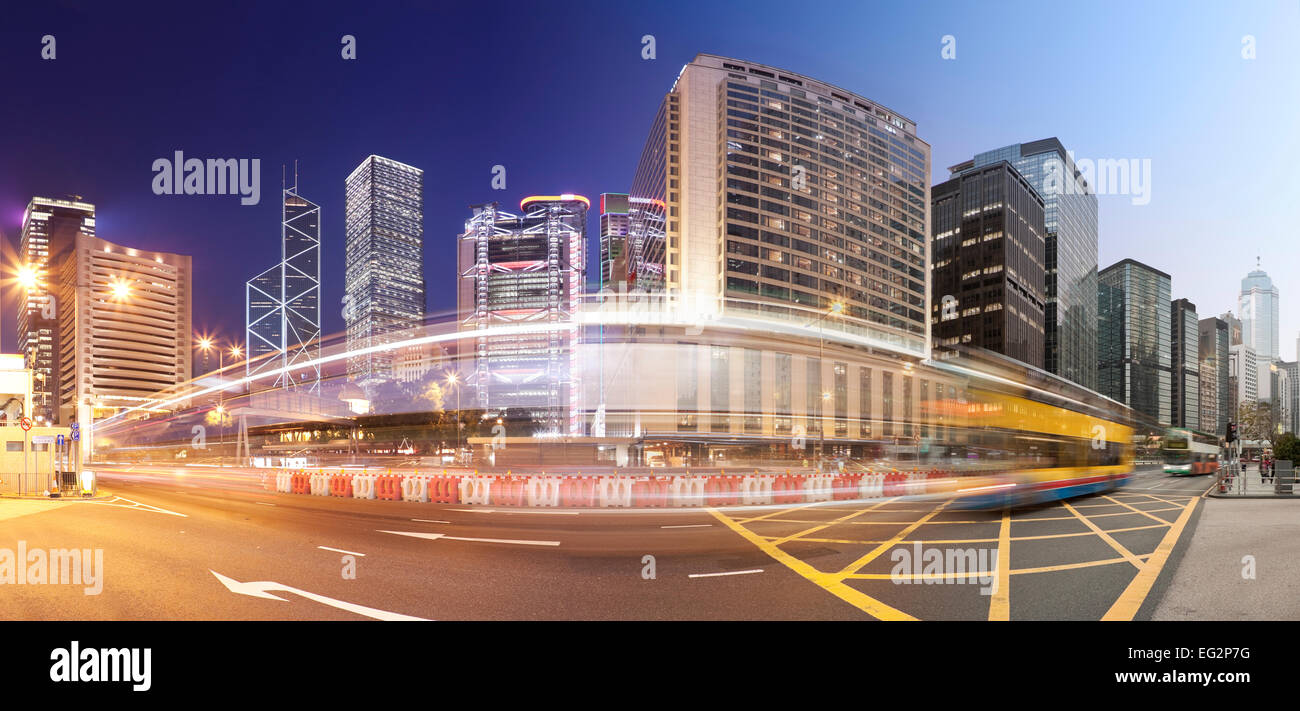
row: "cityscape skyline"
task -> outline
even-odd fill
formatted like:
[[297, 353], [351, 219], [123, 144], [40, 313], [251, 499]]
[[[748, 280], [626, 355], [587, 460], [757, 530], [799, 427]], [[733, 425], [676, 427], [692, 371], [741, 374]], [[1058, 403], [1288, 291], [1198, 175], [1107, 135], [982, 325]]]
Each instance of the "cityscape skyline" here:
[[[1128, 152], [1110, 148], [1132, 144], [1119, 142], [1104, 144], [1075, 136], [1089, 131], [1071, 131], [1071, 122], [1078, 128], [1078, 118], [1062, 117], [1059, 128], [1038, 118], [1018, 117], [993, 129], [983, 123], [968, 123], [951, 136], [950, 120], [931, 108], [934, 95], [952, 87], [952, 78], [936, 84], [928, 92], [924, 86], [901, 87], [897, 81], [869, 71], [849, 69], [853, 62], [826, 58], [783, 58], [784, 50], [768, 48], [740, 51], [731, 40], [714, 38], [714, 42], [689, 41], [693, 47], [678, 47], [689, 40], [659, 36], [658, 56], [652, 61], [642, 60], [632, 37], [632, 47], [614, 51], [606, 39], [593, 40], [593, 48], [569, 53], [566, 61], [575, 62], [595, 51], [609, 51], [612, 58], [627, 55], [625, 62], [611, 62], [623, 69], [637, 68], [622, 91], [638, 112], [628, 114], [628, 121], [600, 127], [593, 136], [585, 123], [563, 122], [560, 116], [539, 116], [536, 129], [525, 125], [523, 133], [563, 126], [563, 134], [555, 134], [554, 145], [523, 152], [524, 162], [516, 166], [508, 155], [456, 161], [455, 168], [443, 168], [425, 189], [426, 198], [437, 196], [426, 208], [425, 225], [430, 244], [426, 248], [426, 280], [429, 284], [429, 313], [451, 313], [454, 308], [454, 289], [435, 265], [454, 258], [454, 238], [470, 200], [454, 203], [442, 189], [453, 183], [470, 183], [451, 192], [480, 192], [490, 182], [492, 165], [506, 164], [511, 195], [538, 192], [571, 191], [589, 195], [629, 189], [630, 166], [640, 148], [649, 110], [678, 70], [697, 52], [727, 53], [778, 66], [793, 66], [890, 105], [915, 121], [933, 149], [930, 183], [936, 185], [944, 166], [988, 148], [1041, 135], [1057, 135], [1076, 152], [1075, 157], [1144, 156], [1147, 152]], [[244, 207], [235, 199], [143, 195], [149, 175], [143, 168], [138, 195], [125, 195], [131, 181], [117, 168], [115, 178], [99, 177], [99, 170], [88, 170], [86, 178], [62, 177], [40, 170], [25, 170], [25, 160], [32, 160], [28, 151], [13, 151], [15, 169], [0, 178], [0, 201], [4, 206], [0, 223], [11, 248], [18, 238], [17, 220], [11, 208], [35, 195], [62, 196], [73, 190], [99, 209], [99, 232], [109, 239], [125, 240], [144, 248], [189, 253], [196, 258], [195, 313], [196, 329], [218, 332], [229, 338], [241, 332], [239, 309], [220, 309], [220, 301], [213, 295], [240, 281], [228, 257], [213, 255], [208, 246], [217, 239], [162, 239], [161, 235], [199, 231], [199, 225], [216, 223], [217, 234], [229, 232], [249, 247], [268, 244], [276, 236], [266, 220], [257, 220], [257, 230], [240, 227], [256, 213], [265, 212], [273, 201], [264, 199], [257, 207]], [[1162, 162], [1160, 152], [1152, 151], [1154, 171], [1153, 202], [1146, 205], [1132, 205], [1129, 196], [1100, 195], [1100, 265], [1131, 257], [1174, 274], [1173, 294], [1199, 304], [1205, 313], [1225, 312], [1235, 304], [1235, 278], [1204, 279], [1206, 273], [1219, 272], [1223, 265], [1218, 259], [1213, 267], [1193, 264], [1185, 270], [1169, 263], [1183, 258], [1179, 254], [1198, 250], [1167, 250], [1167, 240], [1137, 237], [1133, 226], [1168, 219], [1160, 195], [1174, 195], [1174, 188], [1161, 180], [1179, 181], [1180, 164]], [[323, 143], [287, 139], [274, 155], [253, 149], [246, 155], [261, 155], [265, 167], [263, 177], [272, 184], [273, 164], [291, 162], [290, 150], [312, 164], [312, 174], [325, 181], [321, 199], [323, 218], [326, 290], [322, 304], [325, 334], [342, 332], [342, 318], [337, 315], [343, 287], [328, 276], [342, 276], [342, 192], [337, 185], [337, 175], [347, 175], [346, 167], [337, 173], [330, 165], [352, 165], [369, 153], [401, 156], [415, 164], [431, 164], [445, 143], [407, 150], [407, 141], [387, 134], [382, 139], [354, 140], [358, 155], [338, 156]], [[1009, 57], [993, 56], [972, 44], [959, 44], [957, 60], [941, 65], [937, 35], [928, 48], [918, 47], [897, 64], [897, 69], [917, 69], [923, 78], [949, 66], [959, 75], [965, 61], [980, 65], [965, 70], [983, 71]], [[1287, 294], [1300, 294], [1300, 281], [1279, 270], [1270, 273], [1283, 296], [1281, 335], [1283, 360], [1300, 329], [1300, 309], [1286, 309]], [[564, 168], [562, 177], [537, 177], [537, 164], [554, 161], [563, 151], [590, 161], [594, 168]], [[14, 294], [7, 294], [6, 300], [3, 349], [14, 351], [12, 318]], [[1283, 58], [1280, 44], [1266, 63], [1264, 55], [1249, 66], [1272, 66]], [[1245, 273], [1253, 255], [1247, 250], [1239, 252], [1242, 269], [1224, 269], [1233, 273]], [[604, 146], [615, 146], [616, 156], [597, 160]], [[1209, 31], [1207, 22], [1198, 22], [1189, 29], [1202, 34]], [[588, 263], [588, 283], [595, 282], [595, 267]], [[1099, 29], [1083, 22], [1084, 36]], [[1269, 23], [1261, 22], [1260, 39], [1265, 38]], [[1242, 58], [1224, 49], [1229, 60], [1243, 62]], [[583, 18], [588, 25], [598, 25], [598, 18]], [[170, 155], [170, 149], [159, 149], [155, 155]], [[589, 226], [588, 235], [598, 235], [597, 227]], [[382, 51], [382, 43], [377, 43], [375, 61]], [[187, 152], [204, 155], [198, 148], [187, 148]], [[64, 55], [59, 61], [74, 60], [75, 55]], [[588, 252], [597, 253], [598, 247], [589, 243]], [[759, 37], [766, 30], [754, 23]], [[708, 13], [717, 10], [701, 9], [689, 12]], [[1228, 66], [1217, 62], [1219, 74]], [[207, 152], [223, 156], [230, 150]], [[589, 221], [599, 220], [598, 214], [589, 214]], [[324, 51], [313, 61], [325, 61]], [[186, 230], [174, 227], [187, 221]], [[1187, 79], [1180, 73], [1169, 78]], [[1186, 225], [1186, 216], [1176, 219]], [[493, 131], [504, 127], [496, 122]], [[1243, 239], [1248, 248], [1251, 238]], [[473, 173], [465, 165], [474, 165]]]

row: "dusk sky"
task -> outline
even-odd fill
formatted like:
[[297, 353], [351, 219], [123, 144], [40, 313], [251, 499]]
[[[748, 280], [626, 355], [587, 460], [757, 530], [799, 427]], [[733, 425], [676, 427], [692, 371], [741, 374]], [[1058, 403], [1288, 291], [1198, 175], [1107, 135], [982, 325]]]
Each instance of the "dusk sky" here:
[[[1150, 203], [1137, 206], [1132, 195], [1102, 195], [1100, 202], [1100, 267], [1130, 257], [1173, 274], [1173, 298], [1190, 298], [1203, 318], [1234, 308], [1240, 282], [1259, 257], [1281, 292], [1281, 357], [1293, 360], [1300, 327], [1300, 275], [1293, 246], [1300, 215], [1300, 143], [1295, 126], [1300, 112], [1300, 10], [1295, 2], [1177, 3], [797, 3], [758, 1], [725, 4], [694, 1], [646, 3], [226, 3], [211, 9], [172, 3], [119, 9], [104, 4], [51, 2], [8, 8], [0, 32], [0, 74], [5, 100], [0, 120], [0, 228], [13, 253], [25, 204], [33, 196], [80, 195], [97, 206], [97, 236], [125, 245], [193, 255], [195, 330], [243, 341], [244, 281], [278, 261], [280, 166], [299, 161], [299, 192], [323, 206], [324, 332], [342, 330], [344, 177], [368, 154], [380, 154], [425, 169], [425, 254], [429, 312], [448, 312], [455, 304], [455, 240], [473, 204], [497, 200], [512, 211], [527, 194], [626, 192], [655, 108], [681, 69], [697, 52], [720, 54], [789, 69], [869, 97], [918, 123], [918, 135], [932, 146], [932, 181], [946, 180], [949, 166], [999, 146], [1056, 136], [1080, 159], [1150, 159]], [[261, 204], [243, 207], [237, 196], [155, 196], [151, 164], [179, 150], [194, 158], [259, 158], [261, 166]], [[0, 349], [15, 351], [15, 292], [9, 287], [0, 324]], [[340, 37], [357, 37], [357, 60], [342, 60]], [[491, 190], [492, 166], [506, 166], [507, 190]], [[41, 60], [41, 36], [56, 37], [57, 59]], [[657, 58], [642, 60], [642, 35], [655, 36]], [[955, 36], [956, 59], [942, 59], [943, 36]]]

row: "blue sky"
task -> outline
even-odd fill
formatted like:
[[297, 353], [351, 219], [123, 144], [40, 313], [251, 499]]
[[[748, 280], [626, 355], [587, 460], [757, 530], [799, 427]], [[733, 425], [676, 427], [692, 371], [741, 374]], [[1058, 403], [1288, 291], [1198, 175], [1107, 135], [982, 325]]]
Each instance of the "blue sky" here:
[[[0, 126], [0, 230], [15, 243], [22, 209], [30, 195], [76, 193], [99, 205], [99, 235], [123, 244], [195, 255], [195, 328], [242, 340], [242, 283], [277, 260], [279, 165], [300, 160], [301, 191], [324, 208], [325, 331], [341, 330], [344, 176], [369, 153], [384, 155], [426, 169], [426, 274], [431, 312], [454, 308], [454, 241], [472, 204], [496, 199], [513, 207], [529, 193], [626, 191], [654, 109], [683, 64], [702, 51], [788, 68], [867, 96], [917, 122], [919, 135], [933, 147], [933, 180], [947, 179], [947, 166], [998, 146], [1057, 135], [1080, 159], [1150, 159], [1151, 201], [1135, 206], [1129, 196], [1100, 197], [1100, 266], [1131, 257], [1173, 274], [1173, 296], [1193, 300], [1203, 317], [1233, 308], [1240, 281], [1259, 255], [1281, 292], [1281, 356], [1293, 359], [1300, 326], [1300, 271], [1292, 266], [1300, 189], [1297, 123], [1300, 11], [1295, 2], [1161, 3], [926, 2], [922, 3], [698, 2], [478, 3], [445, 7], [424, 3], [223, 4], [217, 9], [139, 5], [124, 9], [61, 2], [9, 10], [0, 33], [0, 81], [7, 99]], [[190, 156], [261, 158], [263, 202], [244, 208], [235, 197], [153, 196], [150, 165], [178, 148]], [[15, 348], [11, 294], [0, 322], [0, 348]], [[358, 60], [341, 60], [339, 37], [357, 36]], [[507, 167], [507, 191], [490, 191], [491, 167]], [[40, 60], [40, 37], [56, 36], [57, 60]], [[641, 59], [641, 36], [655, 35], [657, 58]], [[941, 58], [943, 35], [956, 37], [956, 59]], [[1255, 60], [1241, 56], [1245, 35], [1254, 36]]]

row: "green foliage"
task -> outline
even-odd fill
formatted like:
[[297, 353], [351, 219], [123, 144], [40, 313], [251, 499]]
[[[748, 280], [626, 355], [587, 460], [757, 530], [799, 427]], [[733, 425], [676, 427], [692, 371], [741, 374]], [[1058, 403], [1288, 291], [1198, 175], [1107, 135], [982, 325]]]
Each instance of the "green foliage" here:
[[1293, 434], [1288, 432], [1278, 436], [1273, 448], [1275, 460], [1288, 460], [1296, 463], [1300, 458], [1300, 440]]

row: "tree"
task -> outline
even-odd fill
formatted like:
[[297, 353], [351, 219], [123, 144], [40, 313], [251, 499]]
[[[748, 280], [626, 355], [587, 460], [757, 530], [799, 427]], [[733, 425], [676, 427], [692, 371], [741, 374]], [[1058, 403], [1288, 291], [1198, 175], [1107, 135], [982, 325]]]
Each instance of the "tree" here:
[[1274, 446], [1274, 456], [1276, 460], [1285, 460], [1296, 462], [1300, 457], [1300, 440], [1293, 434], [1288, 432], [1278, 436]]
[[1276, 429], [1278, 418], [1277, 408], [1269, 402], [1242, 402], [1239, 408], [1238, 415], [1238, 435], [1242, 440], [1263, 441], [1270, 441], [1277, 436]]

